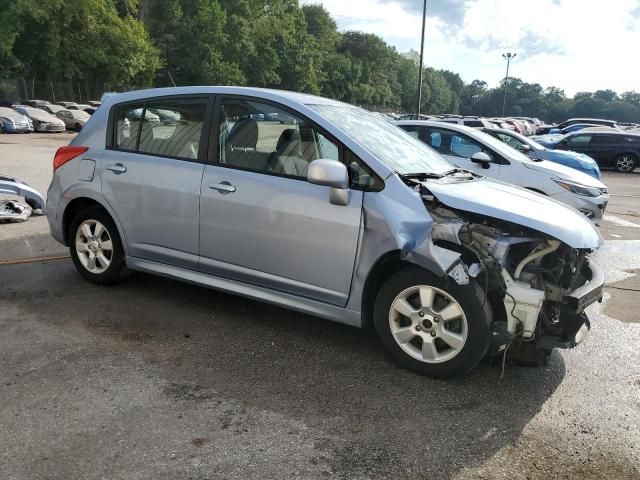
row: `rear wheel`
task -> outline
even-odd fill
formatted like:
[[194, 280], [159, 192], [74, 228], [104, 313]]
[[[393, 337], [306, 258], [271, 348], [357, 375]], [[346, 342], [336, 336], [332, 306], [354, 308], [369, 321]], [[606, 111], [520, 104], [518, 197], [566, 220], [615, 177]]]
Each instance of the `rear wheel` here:
[[71, 224], [69, 233], [70, 253], [77, 270], [84, 278], [94, 283], [106, 285], [118, 282], [127, 272], [122, 244], [115, 224], [108, 214], [100, 208], [92, 207], [79, 212]]
[[615, 159], [615, 163], [614, 165], [616, 170], [623, 173], [630, 173], [636, 168], [638, 160], [633, 154], [628, 153], [624, 153], [619, 155]]
[[82, 128], [82, 126], [78, 123], [75, 124], [75, 129], [76, 131], [80, 131]]
[[376, 299], [374, 309], [375, 327], [385, 347], [397, 363], [403, 367], [423, 375], [440, 378], [445, 378], [466, 373], [478, 364], [489, 348], [491, 314], [488, 302], [483, 301], [483, 293], [479, 286], [472, 281], [467, 285], [461, 285], [439, 278], [425, 270], [413, 268], [399, 271], [389, 278], [380, 290]]

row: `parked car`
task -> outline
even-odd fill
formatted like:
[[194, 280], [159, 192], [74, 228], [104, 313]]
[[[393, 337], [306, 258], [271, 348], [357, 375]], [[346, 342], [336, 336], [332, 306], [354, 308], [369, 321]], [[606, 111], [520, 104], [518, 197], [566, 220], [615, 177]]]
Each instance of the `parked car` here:
[[458, 117], [446, 117], [438, 119], [437, 121], [442, 122], [455, 124], [469, 126], [469, 127], [484, 128], [491, 127], [492, 123], [486, 119], [479, 117], [475, 117], [462, 116]]
[[562, 128], [551, 128], [548, 132], [549, 135], [558, 134], [565, 135], [565, 134], [580, 130], [587, 128], [595, 127], [599, 127], [608, 128], [597, 124], [581, 123], [575, 123]]
[[4, 107], [0, 107], [0, 122], [2, 125], [2, 133], [25, 133], [34, 132], [33, 124], [29, 118], [22, 114], [10, 108]]
[[67, 107], [77, 105], [76, 102], [66, 101], [59, 101], [57, 102], [53, 102], [57, 105], [63, 106], [65, 108], [69, 108]]
[[91, 101], [87, 101], [87, 104], [93, 107], [98, 108], [101, 104], [103, 102], [95, 100], [89, 100]]
[[91, 116], [87, 113], [83, 111], [79, 110], [62, 110], [57, 112], [56, 116], [64, 122], [67, 129], [73, 129], [79, 132], [84, 126]]
[[97, 109], [96, 107], [88, 107], [81, 110], [90, 115], [93, 115]]
[[583, 130], [566, 135], [559, 139], [553, 144], [553, 148], [563, 150], [570, 150], [586, 154], [595, 159], [601, 167], [611, 167], [622, 173], [631, 173], [637, 167], [640, 160], [640, 135], [636, 135], [623, 131], [602, 131]]
[[0, 100], [0, 107], [9, 108], [13, 108], [14, 102], [6, 100]]
[[83, 110], [83, 111], [88, 108], [92, 108], [91, 105], [85, 104], [72, 104], [74, 105], [69, 105], [67, 108], [67, 110]]
[[[140, 270], [230, 292], [356, 326], [373, 323], [385, 348], [400, 365], [426, 375], [445, 377], [470, 371], [487, 353], [497, 355], [508, 346], [509, 355], [537, 359], [555, 347], [569, 348], [583, 341], [590, 327], [583, 309], [603, 297], [603, 273], [587, 258], [603, 241], [596, 228], [579, 212], [540, 195], [460, 170], [430, 148], [387, 122], [361, 109], [329, 99], [284, 91], [234, 87], [180, 87], [126, 93], [110, 96], [69, 146], [60, 148], [53, 159], [54, 172], [47, 199], [47, 214], [53, 237], [69, 247], [74, 264], [85, 280], [104, 285], [120, 280], [125, 269]], [[145, 120], [130, 123], [128, 135], [124, 126], [131, 109], [161, 108], [180, 112], [182, 122], [173, 128]], [[253, 114], [293, 116], [295, 123], [256, 122]]]
[[538, 134], [545, 134], [550, 133], [551, 130], [555, 128], [560, 130], [574, 124], [588, 124], [593, 125], [593, 124], [615, 128], [617, 128], [617, 123], [613, 120], [590, 118], [572, 118], [560, 123], [556, 125], [552, 125], [544, 127], [539, 129]]
[[597, 225], [601, 223], [608, 200], [608, 193], [604, 184], [591, 176], [568, 167], [544, 160], [535, 161], [493, 137], [481, 131], [467, 127], [436, 122], [403, 121], [395, 124], [408, 131], [431, 147], [460, 168], [467, 170], [534, 191], [566, 204], [578, 210]]
[[404, 114], [399, 116], [399, 119], [406, 120], [414, 120], [418, 119], [425, 120], [432, 118], [430, 116], [422, 114], [419, 115], [414, 113], [415, 114]]
[[39, 107], [39, 108], [48, 113], [55, 116], [59, 111], [64, 110], [65, 110], [65, 107], [55, 104], [46, 104], [48, 105], [43, 105]]
[[50, 103], [49, 102], [45, 100], [26, 100], [21, 103], [24, 105], [36, 108], [40, 108], [42, 105], [46, 105]]
[[39, 132], [65, 132], [65, 123], [58, 118], [41, 109], [23, 105], [19, 105], [13, 108], [19, 113], [29, 118], [33, 125], [34, 131]]
[[504, 143], [535, 160], [546, 160], [579, 170], [598, 179], [602, 178], [598, 165], [595, 160], [587, 155], [580, 153], [568, 151], [554, 150], [543, 146], [530, 138], [508, 130], [492, 128], [482, 129], [485, 133], [493, 136]]

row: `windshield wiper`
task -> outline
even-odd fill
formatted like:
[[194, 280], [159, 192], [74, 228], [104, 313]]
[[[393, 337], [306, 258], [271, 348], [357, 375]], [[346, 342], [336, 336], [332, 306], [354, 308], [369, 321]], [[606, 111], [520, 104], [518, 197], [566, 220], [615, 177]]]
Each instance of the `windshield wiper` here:
[[445, 174], [428, 173], [424, 172], [417, 172], [415, 173], [411, 173], [401, 174], [403, 177], [408, 178], [415, 178], [419, 179], [424, 178], [438, 179], [442, 178]]

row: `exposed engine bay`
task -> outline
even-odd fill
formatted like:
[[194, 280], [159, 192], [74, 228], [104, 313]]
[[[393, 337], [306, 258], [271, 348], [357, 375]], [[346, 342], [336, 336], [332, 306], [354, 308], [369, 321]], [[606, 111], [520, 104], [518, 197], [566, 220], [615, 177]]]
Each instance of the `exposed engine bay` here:
[[490, 303], [493, 313], [493, 336], [490, 354], [496, 355], [509, 352], [509, 358], [520, 363], [541, 365], [553, 348], [571, 348], [582, 342], [591, 327], [584, 310], [587, 306], [602, 299], [604, 278], [600, 270], [588, 262], [591, 249], [576, 249], [543, 233], [509, 222], [477, 214], [454, 210], [439, 202], [422, 183], [417, 188], [433, 221], [431, 234], [434, 245], [460, 253], [460, 260], [446, 273], [460, 285], [474, 280], [484, 289], [486, 300]]

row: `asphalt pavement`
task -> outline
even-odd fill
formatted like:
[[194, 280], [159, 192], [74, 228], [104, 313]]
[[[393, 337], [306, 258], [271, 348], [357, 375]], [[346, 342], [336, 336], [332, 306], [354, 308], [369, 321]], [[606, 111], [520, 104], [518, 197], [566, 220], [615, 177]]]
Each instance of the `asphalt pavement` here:
[[[48, 236], [45, 219], [37, 216], [20, 225], [0, 226], [0, 479], [189, 479], [314, 478], [592, 479], [640, 479], [640, 327], [637, 312], [640, 260], [640, 174], [622, 175], [606, 171], [603, 179], [613, 195], [601, 230], [606, 241], [593, 259], [605, 268], [608, 285], [606, 302], [589, 308], [593, 329], [585, 343], [570, 351], [555, 351], [546, 367], [526, 368], [508, 364], [500, 381], [500, 366], [483, 363], [466, 377], [445, 381], [429, 380], [394, 366], [372, 331], [356, 329], [211, 290], [139, 273], [115, 287], [99, 287], [81, 280], [69, 259], [37, 260], [67, 253]], [[71, 138], [51, 135], [0, 136], [0, 173], [13, 174], [46, 192], [54, 149]]]

